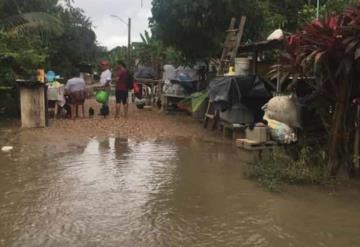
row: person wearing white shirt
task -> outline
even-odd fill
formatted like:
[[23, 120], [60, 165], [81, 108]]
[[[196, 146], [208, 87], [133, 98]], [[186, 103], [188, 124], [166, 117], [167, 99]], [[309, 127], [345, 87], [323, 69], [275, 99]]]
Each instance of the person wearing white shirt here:
[[[100, 65], [102, 72], [100, 76], [100, 82], [101, 84], [110, 95], [111, 90], [112, 74], [112, 73], [110, 70], [110, 66], [109, 62], [104, 60], [100, 62]], [[107, 101], [106, 106], [108, 103]]]

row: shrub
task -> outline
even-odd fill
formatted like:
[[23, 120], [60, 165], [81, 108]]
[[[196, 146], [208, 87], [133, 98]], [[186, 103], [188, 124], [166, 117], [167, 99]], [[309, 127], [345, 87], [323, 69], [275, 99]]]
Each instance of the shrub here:
[[293, 151], [291, 156], [288, 149], [280, 148], [276, 149], [268, 156], [258, 161], [250, 163], [248, 167], [247, 174], [250, 178], [255, 179], [271, 191], [279, 191], [282, 183], [307, 185], [314, 184], [323, 184], [330, 181], [330, 177], [327, 172], [324, 152], [318, 149], [307, 147], [295, 147], [295, 156]]

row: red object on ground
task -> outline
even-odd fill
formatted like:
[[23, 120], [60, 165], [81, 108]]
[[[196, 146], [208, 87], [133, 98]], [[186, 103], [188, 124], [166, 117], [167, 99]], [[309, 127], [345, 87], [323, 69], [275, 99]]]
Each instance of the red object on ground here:
[[141, 99], [142, 97], [142, 88], [141, 84], [135, 81], [133, 85], [134, 94], [137, 98]]

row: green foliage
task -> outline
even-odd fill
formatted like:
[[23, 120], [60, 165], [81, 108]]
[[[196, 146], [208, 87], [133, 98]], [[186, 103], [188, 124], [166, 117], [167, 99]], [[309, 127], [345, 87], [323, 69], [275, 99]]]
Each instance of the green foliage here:
[[108, 55], [107, 60], [111, 63], [109, 64], [114, 65], [118, 62], [117, 61], [121, 60], [127, 63], [128, 55], [128, 47], [124, 46], [120, 46], [122, 47], [117, 47], [108, 52]]
[[90, 64], [95, 63], [97, 59], [101, 54], [103, 50], [97, 46], [95, 33], [92, 29], [92, 22], [86, 17], [81, 9], [70, 7], [64, 9], [59, 13], [59, 17], [62, 21], [64, 28], [64, 32], [60, 35], [49, 38], [44, 44], [49, 54], [49, 58], [47, 61], [47, 66], [55, 71], [64, 75], [70, 72], [73, 67], [83, 63]]
[[47, 69], [51, 69], [64, 76], [68, 74], [74, 66], [85, 63], [89, 64], [93, 63], [104, 54], [104, 49], [98, 46], [96, 42], [96, 36], [92, 28], [92, 24], [89, 18], [85, 16], [82, 10], [73, 7], [70, 0], [64, 2], [66, 3], [61, 5], [59, 0], [2, 0], [0, 6], [0, 30], [2, 30], [1, 36], [0, 63], [2, 63], [0, 78], [1, 83], [12, 81], [17, 77], [27, 77], [34, 74], [39, 65], [43, 65]]
[[[174, 47], [178, 50], [190, 61], [219, 57], [226, 34], [225, 31], [228, 27], [231, 18], [243, 15], [247, 16], [247, 20], [243, 42], [250, 41], [256, 41], [264, 39], [274, 30], [280, 28], [287, 32], [294, 33], [305, 23], [316, 18], [316, 1], [302, 0], [217, 0], [219, 1], [205, 0], [196, 1], [188, 0], [153, 0], [153, 6], [152, 10], [153, 16], [150, 21], [150, 25], [156, 38], [162, 41], [165, 45]], [[357, 0], [321, 0], [321, 15], [324, 16], [328, 13], [341, 11], [347, 5], [357, 2]]]
[[[351, 156], [353, 152], [354, 120], [354, 109], [351, 105], [354, 99], [360, 96], [359, 74], [360, 46], [360, 35], [359, 31], [360, 19], [360, 3], [356, 6], [349, 6], [343, 10], [341, 14], [329, 16], [309, 23], [304, 26], [302, 30], [293, 35], [284, 43], [285, 49], [282, 55], [283, 58], [281, 64], [282, 71], [286, 71], [285, 76], [292, 75], [296, 79], [299, 75], [308, 77], [315, 76], [316, 80], [312, 85], [314, 89], [314, 93], [311, 97], [313, 102], [318, 104], [313, 106], [320, 115], [325, 127], [328, 131], [327, 169], [331, 175], [336, 176], [347, 174], [350, 175], [353, 168]], [[298, 81], [293, 83], [298, 84]]]
[[226, 35], [225, 31], [228, 27], [232, 17], [238, 17], [245, 14], [248, 18], [245, 31], [245, 36], [243, 40], [255, 40], [259, 38], [261, 32], [263, 20], [259, 5], [256, 1], [250, 0], [221, 0], [217, 1], [207, 0], [194, 1], [190, 0], [153, 0], [152, 17], [150, 22], [154, 36], [163, 41], [165, 46], [171, 46], [179, 50], [188, 60], [206, 59], [210, 57], [217, 56], [221, 51], [221, 47]]
[[[357, 0], [330, 0], [332, 1], [327, 1], [324, 3], [320, 5], [319, 14], [320, 18], [323, 18], [332, 14], [338, 14], [342, 12], [344, 8], [350, 5], [355, 5], [357, 2]], [[298, 15], [299, 21], [298, 25], [301, 27], [310, 22], [316, 19], [317, 7], [316, 5], [312, 4], [305, 4], [299, 12], [298, 10]]]
[[25, 39], [17, 35], [13, 35], [5, 32], [0, 32], [0, 81], [4, 84], [8, 84], [13, 83], [16, 77], [27, 77], [33, 74], [34, 68], [38, 68], [39, 65], [43, 64], [47, 55], [43, 53], [36, 47], [39, 47], [39, 41], [27, 39]]
[[138, 61], [141, 65], [152, 66], [156, 71], [161, 64], [162, 63], [171, 62], [177, 64], [183, 63], [182, 56], [180, 52], [176, 49], [172, 47], [168, 47], [163, 44], [160, 40], [151, 35], [147, 31], [146, 30], [144, 34], [140, 34], [142, 42], [134, 43], [133, 46], [133, 55]]
[[330, 181], [330, 177], [327, 175], [326, 168], [325, 156], [323, 151], [314, 149], [309, 147], [296, 147], [293, 151], [293, 155], [290, 155], [284, 148], [275, 149], [270, 155], [259, 161], [249, 164], [247, 174], [250, 178], [255, 179], [271, 191], [279, 191], [283, 183], [294, 184], [302, 184], [306, 185], [315, 184], [323, 184]]

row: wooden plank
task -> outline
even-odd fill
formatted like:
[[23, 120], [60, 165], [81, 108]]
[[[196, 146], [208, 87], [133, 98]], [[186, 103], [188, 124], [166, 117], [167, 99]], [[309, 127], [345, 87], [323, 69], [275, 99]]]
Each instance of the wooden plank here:
[[234, 51], [233, 49], [233, 53], [231, 57], [232, 60], [236, 58], [238, 50], [243, 36], [245, 24], [246, 22], [246, 18], [247, 17], [243, 16], [242, 15], [239, 28], [239, 32], [238, 32], [236, 45]]
[[205, 114], [206, 117], [210, 119], [214, 119], [215, 116], [211, 114]]
[[[234, 29], [236, 22], [236, 18], [233, 17], [231, 20], [229, 28], [229, 30]], [[222, 61], [224, 57], [225, 58], [227, 50], [226, 52], [226, 48], [224, 48], [221, 58]], [[226, 45], [227, 43], [228, 42], [230, 37], [228, 35], [225, 42]]]
[[263, 143], [253, 141], [246, 139], [237, 139], [236, 142], [236, 146], [243, 149], [248, 150], [257, 150], [270, 149], [278, 145], [276, 142], [270, 141]]
[[258, 52], [256, 49], [253, 54], [253, 75], [257, 75], [258, 67]]
[[225, 32], [229, 32], [227, 33], [232, 32], [238, 32], [240, 30], [238, 29], [229, 29]]
[[32, 88], [28, 87], [20, 87], [21, 114], [21, 120], [23, 128], [41, 128], [46, 127], [46, 109], [45, 92], [45, 88], [43, 87]]

